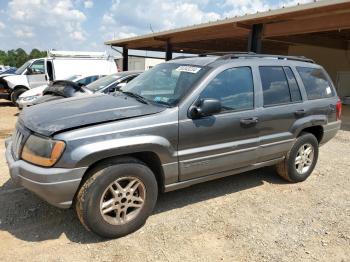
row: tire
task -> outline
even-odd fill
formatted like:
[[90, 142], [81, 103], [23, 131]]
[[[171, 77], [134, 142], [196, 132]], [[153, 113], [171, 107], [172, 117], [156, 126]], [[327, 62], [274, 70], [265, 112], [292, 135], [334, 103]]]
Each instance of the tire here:
[[[153, 173], [144, 163], [133, 158], [121, 158], [104, 162], [102, 165], [92, 169], [84, 183], [81, 187], [76, 197], [75, 207], [77, 215], [82, 224], [89, 230], [100, 236], [107, 238], [119, 238], [135, 231], [142, 227], [152, 212], [157, 201], [158, 189], [156, 178]], [[130, 190], [125, 190], [132, 180], [133, 178], [136, 182], [132, 185]], [[122, 187], [125, 191], [120, 190]]]
[[[314, 169], [318, 159], [319, 147], [318, 142], [316, 138], [313, 134], [307, 133], [302, 133], [298, 138], [287, 155], [283, 162], [277, 164], [276, 169], [278, 174], [287, 181], [295, 183], [305, 181], [310, 175]], [[310, 150], [307, 148], [312, 148], [313, 152], [309, 153], [309, 157], [305, 157]], [[302, 148], [303, 146], [305, 155], [303, 156], [303, 152]], [[297, 160], [299, 164], [297, 166]]]
[[17, 105], [16, 102], [19, 96], [26, 91], [28, 90], [24, 88], [18, 88], [16, 89], [12, 92], [10, 96], [11, 100], [14, 105]]

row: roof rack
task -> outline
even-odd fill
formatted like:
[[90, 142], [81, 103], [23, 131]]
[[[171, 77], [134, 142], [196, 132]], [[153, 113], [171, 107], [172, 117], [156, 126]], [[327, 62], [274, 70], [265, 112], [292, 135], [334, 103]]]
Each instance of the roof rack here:
[[217, 60], [237, 59], [242, 58], [268, 58], [282, 60], [288, 60], [299, 61], [304, 62], [315, 63], [314, 60], [307, 58], [303, 56], [293, 56], [273, 55], [266, 54], [246, 53], [242, 53], [236, 52], [234, 53], [226, 54], [218, 58]]
[[195, 55], [191, 55], [189, 56], [180, 56], [172, 58], [171, 60], [183, 59], [188, 58], [195, 58], [199, 56]]
[[92, 52], [74, 51], [62, 51], [52, 50], [48, 50], [47, 52], [47, 56], [49, 57], [56, 58], [60, 57], [79, 58], [100, 58], [104, 59], [108, 58], [108, 54], [105, 52]]
[[315, 63], [315, 61], [311, 59], [307, 58], [303, 56], [289, 56], [277, 55], [263, 54], [259, 54], [252, 52], [212, 52], [210, 53], [203, 53], [198, 55], [192, 56], [179, 56], [172, 59], [172, 60], [190, 58], [200, 57], [213, 56], [219, 56], [216, 60], [240, 59], [251, 58], [265, 58], [269, 59], [286, 60], [298, 61], [302, 62]]
[[215, 56], [220, 56], [220, 57], [228, 55], [254, 55], [257, 53], [251, 52], [210, 52], [208, 53], [202, 53], [198, 55], [201, 56], [210, 56], [208, 55]]

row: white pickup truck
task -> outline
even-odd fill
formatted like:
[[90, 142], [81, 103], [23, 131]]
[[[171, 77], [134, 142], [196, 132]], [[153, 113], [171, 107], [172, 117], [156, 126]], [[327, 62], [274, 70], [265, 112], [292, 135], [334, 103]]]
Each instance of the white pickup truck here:
[[9, 75], [0, 75], [0, 98], [4, 98], [12, 101], [14, 104], [20, 95], [27, 90], [46, 84], [51, 81], [58, 80], [62, 80], [72, 75], [107, 75], [118, 72], [118, 69], [114, 61], [104, 52], [81, 52], [59, 51], [48, 51], [47, 57], [43, 58], [29, 60], [18, 69], [15, 74]]

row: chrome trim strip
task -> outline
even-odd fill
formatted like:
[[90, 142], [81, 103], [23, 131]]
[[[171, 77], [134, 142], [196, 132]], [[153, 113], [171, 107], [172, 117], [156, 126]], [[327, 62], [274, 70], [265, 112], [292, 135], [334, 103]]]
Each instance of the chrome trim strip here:
[[205, 160], [214, 158], [223, 156], [235, 154], [245, 152], [256, 150], [259, 147], [250, 147], [250, 148], [235, 150], [233, 151], [216, 154], [211, 155], [202, 157], [194, 158], [186, 160], [180, 161], [181, 164], [185, 164], [190, 162], [197, 161]]
[[260, 147], [265, 148], [271, 146], [282, 144], [292, 142], [293, 142], [297, 139], [289, 139], [281, 141], [280, 141], [268, 143], [266, 144], [261, 144]]

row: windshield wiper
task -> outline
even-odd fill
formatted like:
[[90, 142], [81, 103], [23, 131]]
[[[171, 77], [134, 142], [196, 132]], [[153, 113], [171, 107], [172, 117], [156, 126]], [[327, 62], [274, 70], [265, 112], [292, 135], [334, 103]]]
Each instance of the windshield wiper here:
[[149, 104], [149, 101], [148, 103], [147, 99], [140, 95], [132, 92], [126, 91], [117, 90], [120, 92], [126, 95], [134, 98], [138, 101], [145, 104]]

